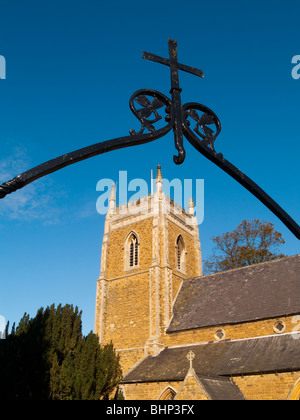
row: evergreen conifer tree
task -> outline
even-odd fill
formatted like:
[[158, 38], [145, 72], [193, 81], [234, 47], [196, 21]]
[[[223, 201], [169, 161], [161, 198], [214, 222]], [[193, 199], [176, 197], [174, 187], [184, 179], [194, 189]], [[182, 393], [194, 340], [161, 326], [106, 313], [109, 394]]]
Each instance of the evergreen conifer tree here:
[[53, 305], [44, 309], [40, 307], [34, 319], [25, 313], [16, 329], [13, 327], [12, 332], [0, 344], [0, 399], [43, 400], [92, 400], [107, 399], [117, 387], [121, 379], [122, 375], [118, 357], [115, 352], [112, 344], [101, 347], [97, 336], [91, 332], [86, 338], [82, 334], [81, 312], [71, 305], [58, 305], [57, 309]]

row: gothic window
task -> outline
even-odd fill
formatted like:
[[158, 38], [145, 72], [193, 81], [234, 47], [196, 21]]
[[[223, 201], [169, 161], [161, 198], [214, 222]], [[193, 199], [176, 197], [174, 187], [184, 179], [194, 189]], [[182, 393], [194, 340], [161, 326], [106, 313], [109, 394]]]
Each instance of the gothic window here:
[[162, 393], [158, 399], [159, 400], [174, 400], [176, 396], [176, 392], [173, 388], [169, 387], [167, 387]]
[[137, 239], [135, 235], [132, 235], [132, 237], [130, 241], [130, 267], [133, 267], [138, 265], [138, 243]]
[[125, 255], [126, 263], [126, 268], [128, 269], [136, 267], [139, 265], [139, 243], [137, 235], [133, 232], [131, 232], [127, 239], [126, 244], [126, 257]]
[[176, 263], [177, 269], [181, 271], [185, 271], [185, 245], [183, 239], [181, 235], [179, 235], [176, 242]]

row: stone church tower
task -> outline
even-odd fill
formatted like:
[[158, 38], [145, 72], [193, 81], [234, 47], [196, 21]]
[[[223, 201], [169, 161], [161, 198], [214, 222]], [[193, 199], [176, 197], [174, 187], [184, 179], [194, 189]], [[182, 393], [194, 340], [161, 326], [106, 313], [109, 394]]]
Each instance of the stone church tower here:
[[171, 321], [173, 303], [184, 279], [202, 276], [202, 264], [198, 225], [194, 212], [194, 203], [190, 198], [188, 212], [168, 198], [162, 191], [163, 180], [160, 166], [158, 166], [156, 181], [156, 191], [152, 194], [124, 205], [116, 207], [116, 196], [114, 184], [109, 201], [109, 210], [106, 217], [102, 251], [101, 272], [97, 284], [95, 326], [95, 331], [98, 335], [102, 344], [112, 341], [121, 358], [124, 374], [139, 360], [145, 356], [158, 354], [163, 348], [162, 338]]

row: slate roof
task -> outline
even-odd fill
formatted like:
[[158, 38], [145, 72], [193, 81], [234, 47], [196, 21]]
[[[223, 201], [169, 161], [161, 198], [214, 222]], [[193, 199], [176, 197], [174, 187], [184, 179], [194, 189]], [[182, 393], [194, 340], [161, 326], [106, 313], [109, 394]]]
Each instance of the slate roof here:
[[249, 266], [242, 268], [192, 279], [184, 280], [173, 308], [173, 317], [166, 333], [202, 327], [238, 323], [271, 318], [300, 313], [300, 254], [270, 262]]
[[300, 333], [296, 333], [268, 336], [242, 340], [224, 341], [202, 344], [166, 348], [156, 356], [149, 356], [131, 371], [125, 375], [122, 383], [183, 381], [187, 373], [189, 367], [189, 363], [186, 356], [190, 350], [194, 352], [195, 356], [193, 363], [193, 367], [197, 375], [214, 377], [219, 376], [239, 376], [249, 374], [265, 373], [300, 370]]
[[197, 375], [199, 381], [204, 389], [211, 400], [218, 401], [218, 400], [223, 401], [245, 400], [244, 396], [236, 384], [228, 378], [220, 377], [210, 378], [212, 377], [202, 377]]

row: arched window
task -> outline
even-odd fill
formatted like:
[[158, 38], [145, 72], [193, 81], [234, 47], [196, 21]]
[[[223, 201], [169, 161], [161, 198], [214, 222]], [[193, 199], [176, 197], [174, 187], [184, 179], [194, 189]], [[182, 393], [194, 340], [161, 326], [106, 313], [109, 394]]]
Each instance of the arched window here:
[[185, 246], [184, 241], [181, 235], [179, 235], [176, 242], [176, 265], [177, 269], [181, 271], [185, 271]]
[[175, 388], [167, 387], [161, 394], [158, 399], [159, 400], [174, 400], [176, 396], [176, 391], [173, 389]]
[[137, 234], [133, 232], [131, 232], [127, 238], [125, 246], [125, 268], [128, 269], [138, 267], [139, 263], [139, 242]]
[[290, 400], [300, 400], [300, 379], [298, 379], [294, 385], [292, 387], [289, 394], [287, 399]]
[[130, 240], [130, 267], [133, 267], [138, 265], [138, 242], [136, 237], [133, 233], [132, 236]]

